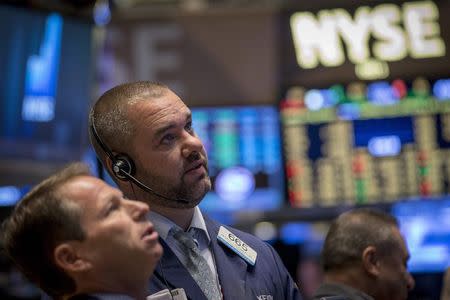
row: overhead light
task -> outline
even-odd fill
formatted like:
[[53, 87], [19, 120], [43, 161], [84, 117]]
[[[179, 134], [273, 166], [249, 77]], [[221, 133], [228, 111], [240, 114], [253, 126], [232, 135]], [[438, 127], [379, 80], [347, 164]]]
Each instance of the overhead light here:
[[97, 0], [94, 7], [93, 12], [93, 16], [95, 23], [99, 26], [104, 26], [108, 24], [111, 19], [111, 13], [110, 4], [108, 0]]

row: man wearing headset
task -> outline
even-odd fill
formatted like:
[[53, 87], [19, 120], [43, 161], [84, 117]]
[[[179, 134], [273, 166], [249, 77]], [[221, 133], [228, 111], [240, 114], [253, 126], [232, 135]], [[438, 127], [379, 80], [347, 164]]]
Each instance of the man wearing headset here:
[[[152, 293], [165, 289], [183, 288], [188, 298], [197, 300], [212, 299], [300, 299], [298, 290], [279, 257], [272, 247], [251, 235], [220, 224], [204, 215], [197, 206], [211, 187], [206, 153], [202, 143], [193, 130], [191, 112], [181, 99], [164, 85], [148, 82], [137, 82], [120, 85], [104, 93], [95, 104], [91, 111], [89, 120], [90, 138], [98, 156], [125, 196], [148, 203], [151, 209], [150, 218], [160, 236], [160, 241], [164, 249], [164, 254], [149, 284]], [[178, 236], [186, 236], [186, 232], [194, 242], [188, 251], [182, 245]], [[190, 250], [198, 252], [197, 258], [191, 260]]]
[[125, 199], [119, 190], [108, 185], [101, 180], [90, 175], [88, 167], [81, 164], [72, 164], [34, 187], [16, 206], [10, 217], [4, 222], [0, 232], [4, 247], [8, 255], [30, 281], [36, 284], [53, 299], [130, 300], [145, 300], [148, 294], [148, 280], [162, 254], [162, 248], [158, 241], [158, 236], [147, 216], [149, 209], [145, 203]]

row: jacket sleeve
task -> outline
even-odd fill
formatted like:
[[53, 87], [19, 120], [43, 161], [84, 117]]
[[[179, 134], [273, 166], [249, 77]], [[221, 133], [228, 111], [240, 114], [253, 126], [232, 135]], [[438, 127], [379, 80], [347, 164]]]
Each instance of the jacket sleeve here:
[[296, 283], [295, 283], [287, 270], [278, 254], [273, 247], [267, 244], [272, 254], [276, 269], [278, 273], [280, 281], [280, 287], [283, 287], [282, 291], [280, 288], [280, 299], [293, 300], [301, 300], [302, 298]]

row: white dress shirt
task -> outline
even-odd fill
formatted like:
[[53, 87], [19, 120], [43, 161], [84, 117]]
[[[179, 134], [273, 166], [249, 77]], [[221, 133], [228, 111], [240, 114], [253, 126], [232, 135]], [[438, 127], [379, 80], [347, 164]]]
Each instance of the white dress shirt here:
[[[213, 254], [210, 248], [211, 239], [207, 230], [203, 216], [199, 208], [195, 206], [193, 217], [190, 225], [187, 231], [192, 234], [195, 242], [197, 243], [201, 254], [207, 262], [213, 274], [220, 291], [220, 286]], [[169, 219], [151, 210], [149, 214], [149, 219], [154, 225], [155, 229], [159, 235], [166, 243], [175, 254], [179, 260], [183, 263], [186, 261], [184, 252], [179, 248], [173, 236], [169, 235], [169, 232], [172, 227], [176, 227], [181, 228]], [[195, 227], [195, 231], [191, 229]]]

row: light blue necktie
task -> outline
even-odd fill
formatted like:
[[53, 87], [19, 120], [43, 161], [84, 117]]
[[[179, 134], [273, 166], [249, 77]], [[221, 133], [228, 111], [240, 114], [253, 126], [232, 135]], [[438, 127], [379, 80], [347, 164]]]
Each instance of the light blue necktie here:
[[214, 276], [205, 258], [201, 255], [197, 245], [190, 234], [174, 227], [171, 230], [173, 236], [177, 243], [185, 254], [187, 259], [186, 268], [197, 283], [208, 300], [221, 300], [221, 295], [214, 278]]

